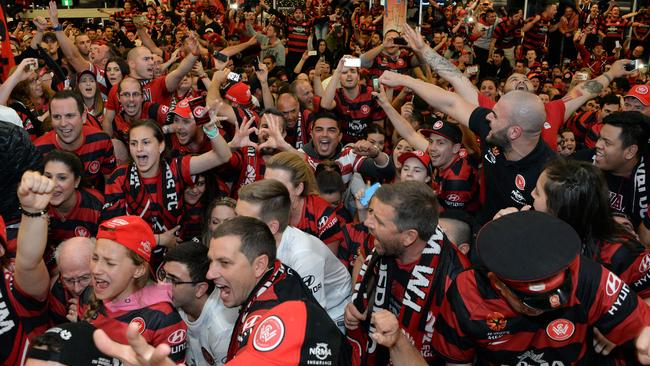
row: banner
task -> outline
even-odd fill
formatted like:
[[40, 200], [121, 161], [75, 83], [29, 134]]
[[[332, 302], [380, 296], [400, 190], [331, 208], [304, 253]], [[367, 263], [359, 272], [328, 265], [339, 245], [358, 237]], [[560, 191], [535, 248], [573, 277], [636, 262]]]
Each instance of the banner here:
[[396, 30], [401, 33], [403, 30], [403, 25], [406, 20], [407, 6], [407, 0], [385, 0], [384, 11], [383, 25], [383, 29], [384, 33], [389, 30]]
[[7, 79], [10, 69], [15, 66], [15, 63], [13, 55], [11, 51], [10, 36], [6, 22], [3, 6], [0, 3], [0, 77], [3, 82]]

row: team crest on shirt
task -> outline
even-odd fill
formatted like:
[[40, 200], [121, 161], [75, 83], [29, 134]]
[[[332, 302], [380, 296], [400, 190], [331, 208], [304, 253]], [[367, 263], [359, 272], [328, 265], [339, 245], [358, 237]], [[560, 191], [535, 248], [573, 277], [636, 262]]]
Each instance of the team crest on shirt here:
[[201, 351], [204, 359], [209, 365], [214, 365], [215, 363], [215, 361], [211, 354], [203, 347], [201, 347]]
[[574, 323], [569, 320], [561, 318], [563, 319], [557, 319], [549, 323], [546, 328], [546, 332], [549, 338], [556, 341], [565, 341], [572, 337], [575, 331], [575, 327]]
[[90, 233], [85, 227], [81, 226], [77, 226], [74, 230], [75, 236], [80, 237], [91, 237]]
[[255, 349], [261, 352], [267, 352], [276, 349], [281, 343], [284, 337], [285, 329], [284, 324], [280, 318], [276, 316], [269, 316], [258, 327], [253, 338], [253, 345]]
[[544, 129], [550, 129], [552, 127], [550, 123], [547, 121], [545, 121], [543, 125]]
[[361, 109], [361, 111], [364, 115], [368, 115], [370, 112], [370, 107], [367, 105], [362, 105], [360, 111]]
[[517, 174], [515, 178], [515, 185], [518, 189], [522, 191], [525, 189], [526, 183], [525, 179], [521, 174]]
[[397, 66], [399, 67], [404, 66], [405, 63], [403, 59], [402, 60], [401, 58], [397, 60]]
[[495, 332], [499, 332], [504, 330], [507, 324], [507, 320], [505, 319], [504, 315], [499, 312], [492, 312], [488, 314], [486, 319], [486, 323], [489, 329]]
[[146, 325], [145, 320], [141, 317], [136, 317], [131, 320], [129, 324], [136, 324], [138, 327], [138, 334], [142, 334], [145, 330], [146, 329]]
[[650, 254], [646, 254], [643, 258], [639, 266], [639, 272], [642, 273], [646, 273], [650, 268]]
[[92, 174], [96, 174], [100, 169], [100, 164], [97, 160], [93, 160], [88, 166], [88, 171]]

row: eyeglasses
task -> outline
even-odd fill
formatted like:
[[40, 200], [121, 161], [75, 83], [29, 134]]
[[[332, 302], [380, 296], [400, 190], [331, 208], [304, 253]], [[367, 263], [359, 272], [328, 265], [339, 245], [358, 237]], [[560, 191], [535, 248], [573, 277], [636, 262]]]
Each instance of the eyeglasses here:
[[133, 92], [131, 93], [127, 92], [124, 92], [120, 93], [120, 96], [128, 99], [129, 98], [138, 98], [142, 96], [143, 94], [140, 92]]
[[91, 279], [91, 274], [86, 274], [88, 275], [84, 275], [74, 278], [66, 278], [62, 277], [62, 281], [66, 284], [71, 286], [75, 286], [78, 282], [81, 285], [89, 283]]
[[181, 281], [174, 277], [170, 276], [163, 270], [162, 269], [160, 274], [163, 279], [163, 282], [168, 283], [170, 283], [175, 286], [177, 285], [190, 284], [194, 285], [206, 281]]

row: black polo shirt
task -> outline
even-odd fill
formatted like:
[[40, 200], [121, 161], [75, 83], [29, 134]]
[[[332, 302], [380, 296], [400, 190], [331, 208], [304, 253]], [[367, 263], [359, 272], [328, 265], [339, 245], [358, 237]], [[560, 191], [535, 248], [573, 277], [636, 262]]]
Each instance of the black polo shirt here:
[[491, 129], [486, 117], [492, 110], [478, 106], [472, 113], [469, 120], [469, 128], [480, 137], [483, 157], [483, 182], [485, 189], [485, 201], [477, 217], [481, 224], [491, 220], [494, 215], [501, 209], [508, 207], [520, 207], [533, 204], [531, 193], [546, 163], [555, 153], [540, 139], [536, 147], [525, 157], [517, 161], [510, 161], [496, 148], [485, 141]]

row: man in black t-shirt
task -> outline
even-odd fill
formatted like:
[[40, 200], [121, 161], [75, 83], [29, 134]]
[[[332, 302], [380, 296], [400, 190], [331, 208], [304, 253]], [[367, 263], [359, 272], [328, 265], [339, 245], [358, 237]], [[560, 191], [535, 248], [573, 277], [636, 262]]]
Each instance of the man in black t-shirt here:
[[[498, 210], [510, 206], [521, 207], [532, 204], [533, 200], [531, 194], [547, 160], [555, 154], [540, 138], [546, 114], [542, 101], [535, 95], [521, 91], [511, 91], [502, 97], [492, 110], [476, 106], [467, 102], [458, 94], [446, 91], [434, 85], [403, 75], [386, 71], [379, 81], [389, 87], [408, 87], [433, 107], [447, 114], [458, 122], [467, 126], [480, 137], [482, 145], [484, 176], [485, 201], [478, 215], [478, 222], [484, 223], [490, 220]], [[400, 131], [400, 126], [395, 125], [397, 132], [404, 137], [408, 134], [407, 130]]]

